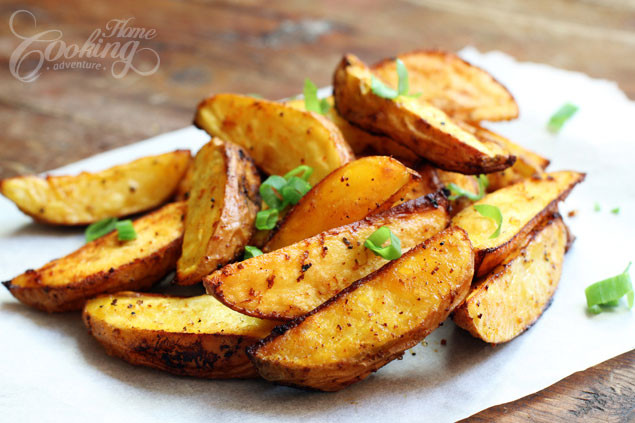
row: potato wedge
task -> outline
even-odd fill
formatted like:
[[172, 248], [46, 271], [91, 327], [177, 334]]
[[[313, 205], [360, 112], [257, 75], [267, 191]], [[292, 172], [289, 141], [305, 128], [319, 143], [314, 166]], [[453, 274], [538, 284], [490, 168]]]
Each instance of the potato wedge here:
[[215, 138], [202, 147], [196, 156], [192, 173], [192, 188], [187, 204], [182, 252], [177, 264], [177, 283], [181, 285], [190, 285], [201, 281], [202, 277], [237, 257], [254, 233], [254, 221], [259, 208], [260, 197], [258, 191], [260, 183], [260, 178], [254, 163], [244, 149], [235, 144]]
[[380, 97], [371, 90], [371, 82], [372, 74], [369, 68], [355, 56], [347, 55], [342, 60], [334, 74], [334, 93], [335, 103], [338, 113], [350, 122], [370, 132], [388, 136], [440, 168], [466, 174], [490, 173], [508, 168], [514, 163], [515, 157], [509, 155], [498, 146], [494, 144], [486, 146], [473, 135], [459, 127], [443, 112], [430, 104], [410, 98], [402, 97], [393, 100]]
[[[425, 51], [420, 50], [398, 55], [408, 69], [409, 77], [410, 91], [414, 93], [422, 93], [420, 99], [430, 103], [456, 119], [474, 122], [484, 120], [497, 121], [514, 119], [518, 117], [519, 111], [518, 106], [510, 92], [498, 81], [484, 70], [469, 63], [452, 53], [440, 51]], [[381, 61], [372, 67], [373, 73], [395, 89], [398, 81], [396, 71], [395, 59], [391, 58]]]
[[385, 211], [391, 208], [417, 198], [438, 192], [442, 187], [441, 183], [438, 177], [437, 169], [430, 165], [424, 163], [417, 166], [416, 169], [421, 178], [416, 180], [412, 180], [404, 186], [390, 198], [380, 206], [374, 210], [373, 214], [380, 213]]
[[245, 261], [228, 265], [206, 277], [204, 283], [208, 293], [215, 295], [220, 301], [239, 312], [256, 317], [275, 320], [288, 320], [310, 311], [356, 280], [369, 274], [385, 264], [386, 260], [376, 255], [363, 245], [367, 238], [380, 227], [387, 226], [401, 239], [402, 251], [411, 248], [445, 228], [449, 219], [446, 209], [446, 199], [441, 195], [431, 195], [401, 205], [386, 212], [369, 216], [363, 220], [327, 231], [297, 243]]
[[140, 290], [147, 289], [175, 268], [181, 249], [185, 203], [180, 202], [169, 204], [154, 212], [132, 222], [137, 234], [137, 239], [130, 241], [119, 241], [115, 231], [86, 244], [76, 251], [62, 258], [54, 260], [37, 270], [29, 270], [12, 280], [2, 283], [8, 288], [12, 295], [25, 304], [47, 312], [57, 312], [81, 310], [86, 300], [99, 294], [131, 289]]
[[156, 294], [143, 294], [131, 292], [121, 292], [113, 295], [104, 295], [88, 301], [83, 312], [83, 320], [89, 331], [103, 346], [109, 355], [121, 358], [131, 364], [151, 367], [178, 375], [217, 379], [222, 378], [252, 378], [258, 375], [253, 365], [246, 356], [245, 349], [270, 333], [277, 322], [261, 320], [237, 313], [218, 302], [213, 296], [205, 295], [187, 298], [174, 297]]
[[338, 128], [326, 118], [319, 114], [299, 110], [280, 103], [232, 94], [218, 94], [203, 101], [199, 104], [193, 124], [212, 135], [237, 144], [246, 149], [259, 167], [269, 174], [282, 175], [302, 164], [310, 166], [314, 169], [310, 182], [314, 185], [333, 170], [354, 159], [353, 154]]
[[110, 217], [120, 217], [150, 210], [166, 202], [174, 194], [182, 179], [191, 160], [190, 152], [186, 150], [180, 150], [169, 153], [146, 157], [96, 173], [84, 172], [75, 176], [48, 176], [44, 178], [37, 176], [24, 176], [5, 179], [0, 182], [0, 192], [17, 205], [20, 210], [38, 222], [56, 225], [85, 225]]
[[247, 350], [249, 355], [263, 378], [281, 384], [335, 392], [364, 379], [371, 373], [402, 355], [405, 350], [414, 346], [440, 325], [464, 299], [468, 292], [473, 275], [474, 256], [467, 233], [453, 226], [412, 249], [402, 257], [387, 264], [377, 271], [354, 283], [311, 312], [277, 328], [266, 338]]
[[473, 336], [494, 344], [508, 342], [529, 328], [541, 315], [550, 302], [556, 290], [561, 274], [567, 240], [567, 230], [561, 218], [557, 217], [531, 233], [528, 244], [511, 255], [491, 272], [474, 285], [464, 303], [454, 312], [453, 319], [457, 325], [469, 331]]
[[495, 238], [489, 238], [496, 230], [497, 226], [494, 220], [482, 216], [472, 207], [468, 207], [453, 217], [452, 223], [465, 229], [469, 235], [475, 249], [477, 276], [482, 276], [488, 273], [499, 264], [513, 251], [526, 243], [527, 237], [533, 229], [549, 216], [557, 211], [557, 204], [565, 199], [573, 188], [585, 179], [585, 174], [572, 171], [559, 171], [545, 174], [539, 177], [530, 178], [518, 183], [489, 194], [473, 204], [485, 204], [498, 207], [502, 213], [503, 221], [499, 236]]
[[398, 161], [386, 156], [370, 156], [350, 162], [329, 174], [306, 194], [285, 216], [276, 232], [265, 246], [263, 251], [272, 251], [305, 239], [324, 231], [363, 219], [408, 184], [421, 185], [421, 177]]
[[[371, 134], [358, 127], [351, 124], [339, 114], [334, 106], [334, 98], [331, 96], [326, 99], [331, 106], [329, 110], [325, 115], [328, 118], [337, 126], [357, 157], [380, 155], [391, 156], [410, 167], [414, 167], [420, 160], [419, 156], [407, 148], [385, 136]], [[284, 103], [287, 105], [302, 110], [306, 110], [304, 99], [300, 100], [291, 100]]]
[[[451, 184], [454, 184], [460, 188], [473, 194], [478, 195], [480, 191], [479, 188], [478, 179], [472, 175], [465, 175], [458, 173], [445, 171], [439, 168], [436, 172], [441, 183], [444, 188]], [[462, 196], [455, 199], [450, 200], [450, 214], [453, 216], [473, 203], [473, 201], [464, 196]]]

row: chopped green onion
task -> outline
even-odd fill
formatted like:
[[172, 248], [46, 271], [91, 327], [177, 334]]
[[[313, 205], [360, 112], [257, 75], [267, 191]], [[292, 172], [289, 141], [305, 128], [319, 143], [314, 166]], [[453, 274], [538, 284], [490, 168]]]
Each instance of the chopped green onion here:
[[493, 219], [497, 225], [497, 229], [490, 235], [489, 239], [497, 238], [500, 234], [501, 231], [503, 218], [502, 213], [498, 207], [490, 205], [484, 204], [479, 205], [474, 205], [475, 210], [481, 215], [487, 218]]
[[327, 99], [321, 99], [320, 102], [320, 113], [323, 115], [327, 114], [329, 111], [331, 107]]
[[127, 219], [129, 220], [124, 220], [120, 221], [115, 224], [118, 234], [118, 239], [121, 241], [128, 241], [133, 240], [137, 238], [137, 234], [135, 230], [131, 220]]
[[399, 95], [397, 91], [392, 88], [387, 86], [380, 80], [373, 75], [371, 78], [371, 91], [376, 95], [382, 98], [389, 99], [396, 99]]
[[111, 232], [116, 229], [117, 218], [112, 217], [110, 218], [105, 218], [88, 226], [85, 232], [85, 241], [89, 242], [99, 238]]
[[281, 176], [275, 175], [270, 175], [260, 186], [259, 191], [261, 196], [263, 200], [270, 208], [274, 209], [283, 208], [283, 200], [281, 192], [282, 188], [287, 184], [287, 180]]
[[262, 210], [257, 213], [256, 218], [255, 225], [257, 229], [262, 230], [270, 230], [275, 227], [278, 220], [279, 214], [277, 209], [265, 209], [267, 210]]
[[398, 95], [407, 95], [409, 90], [409, 81], [407, 68], [401, 59], [396, 59], [396, 68], [398, 76]]
[[[402, 256], [401, 247], [401, 241], [388, 227], [382, 226], [367, 238], [367, 239], [363, 245], [375, 254], [387, 260], [394, 260]], [[384, 247], [381, 246], [390, 238], [390, 244]]]
[[627, 298], [628, 307], [632, 309], [635, 297], [629, 271], [631, 264], [630, 261], [624, 272], [618, 275], [595, 283], [589, 286], [585, 290], [585, 294], [588, 308], [591, 313], [596, 314], [603, 311], [601, 306], [608, 307], [613, 307], [618, 305], [618, 300], [624, 296], [628, 297]]
[[598, 212], [601, 211], [601, 207], [599, 203], [597, 201], [594, 205], [594, 211]]
[[311, 189], [311, 185], [307, 182], [299, 177], [294, 176], [289, 179], [287, 184], [282, 188], [281, 193], [285, 204], [289, 204], [293, 205], [297, 204], [304, 195]]
[[385, 85], [381, 80], [374, 76], [371, 76], [371, 91], [377, 96], [388, 99], [396, 99], [399, 97], [405, 97], [414, 98], [419, 97], [422, 93], [414, 94], [409, 94], [409, 78], [407, 69], [405, 65], [398, 57], [396, 60], [396, 67], [398, 78], [398, 89], [396, 90]]
[[620, 208], [618, 207], [616, 208], [615, 208], [611, 210], [610, 209], [611, 213], [615, 214], [619, 214], [620, 212]]
[[447, 188], [453, 195], [447, 198], [450, 200], [455, 200], [463, 196], [467, 198], [472, 201], [477, 201], [483, 198], [485, 194], [485, 190], [489, 185], [489, 181], [486, 175], [480, 174], [477, 179], [478, 181], [479, 194], [475, 194], [462, 188], [457, 185], [453, 183], [448, 184]]
[[292, 177], [297, 176], [304, 180], [304, 181], [308, 181], [313, 172], [313, 169], [309, 166], [305, 165], [301, 165], [285, 174], [284, 177], [287, 181], [288, 180]]
[[559, 132], [564, 124], [580, 109], [578, 107], [570, 103], [566, 103], [557, 110], [551, 117], [547, 125], [547, 129], [554, 134]]
[[245, 250], [243, 258], [243, 260], [247, 260], [247, 259], [262, 255], [263, 253], [260, 249], [254, 246], [248, 246], [245, 246]]

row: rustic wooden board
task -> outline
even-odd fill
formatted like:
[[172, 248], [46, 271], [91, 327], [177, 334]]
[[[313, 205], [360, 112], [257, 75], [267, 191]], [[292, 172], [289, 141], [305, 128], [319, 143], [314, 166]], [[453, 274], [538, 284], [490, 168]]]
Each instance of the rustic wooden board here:
[[[111, 19], [135, 17], [134, 26], [157, 29], [157, 37], [143, 44], [159, 52], [161, 63], [157, 73], [143, 77], [132, 74], [117, 80], [107, 71], [70, 70], [45, 72], [34, 84], [19, 83], [9, 72], [9, 57], [20, 41], [3, 26], [0, 37], [0, 177], [43, 171], [187, 125], [191, 121], [195, 104], [208, 93], [225, 91], [260, 94], [269, 98], [282, 98], [299, 92], [306, 76], [320, 85], [329, 85], [333, 68], [344, 52], [353, 52], [369, 62], [409, 49], [437, 47], [454, 51], [471, 44], [483, 51], [499, 49], [521, 60], [541, 62], [617, 81], [626, 94], [635, 99], [635, 2], [626, 0], [542, 0], [524, 1], [416, 0], [384, 2], [377, 0], [346, 2], [337, 0], [290, 2], [282, 0], [263, 2], [247, 0], [228, 2], [157, 0], [112, 0], [105, 2], [66, 1], [62, 7], [57, 0], [21, 0], [0, 3], [0, 17], [5, 24], [16, 9], [28, 9], [37, 16], [37, 31], [60, 28], [67, 43], [83, 43], [94, 29], [102, 27]], [[593, 368], [574, 375], [541, 392], [515, 402], [483, 411], [468, 421], [633, 421], [635, 410], [635, 350]], [[16, 26], [24, 35], [33, 30], [32, 21], [16, 21]], [[101, 62], [109, 68], [113, 60]]]

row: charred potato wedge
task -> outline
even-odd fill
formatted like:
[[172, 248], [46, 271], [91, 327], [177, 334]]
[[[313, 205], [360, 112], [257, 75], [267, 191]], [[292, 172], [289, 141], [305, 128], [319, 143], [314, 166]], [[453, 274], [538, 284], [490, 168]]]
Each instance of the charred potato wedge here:
[[335, 71], [333, 84], [335, 103], [338, 113], [350, 122], [370, 132], [388, 136], [441, 169], [469, 174], [489, 173], [502, 170], [511, 166], [516, 158], [508, 154], [497, 145], [485, 145], [472, 134], [455, 124], [444, 112], [428, 103], [405, 97], [390, 99], [383, 98], [375, 94], [371, 89], [372, 74], [369, 68], [354, 55], [346, 55]]
[[[517, 118], [519, 113], [518, 106], [510, 92], [499, 82], [487, 72], [463, 60], [455, 54], [439, 51], [423, 51], [419, 50], [399, 55], [408, 70], [411, 92], [422, 93], [420, 99], [431, 104], [440, 109], [455, 119], [474, 122], [484, 120], [495, 121], [508, 120]], [[372, 67], [373, 73], [395, 89], [398, 82], [396, 71], [395, 58], [390, 58], [382, 61]]]
[[495, 268], [491, 273], [479, 280], [471, 290], [465, 301], [455, 312], [453, 318], [458, 326], [467, 330], [474, 336], [486, 342], [496, 344], [510, 341], [530, 327], [541, 315], [552, 299], [560, 279], [567, 241], [567, 230], [559, 216], [533, 232], [527, 245], [507, 258], [503, 263]]
[[476, 259], [477, 276], [482, 276], [488, 273], [499, 264], [513, 251], [525, 244], [528, 236], [536, 226], [545, 221], [546, 218], [557, 211], [557, 204], [565, 199], [575, 186], [584, 180], [585, 174], [571, 171], [559, 171], [545, 174], [539, 177], [530, 178], [518, 183], [489, 194], [473, 204], [486, 204], [498, 207], [502, 213], [503, 221], [499, 236], [495, 238], [489, 237], [498, 228], [494, 220], [482, 216], [472, 207], [468, 207], [453, 217], [452, 223], [465, 229], [469, 235], [475, 249]]
[[330, 229], [348, 224], [363, 219], [408, 184], [421, 185], [421, 177], [396, 160], [385, 156], [370, 156], [350, 162], [329, 174], [306, 194], [285, 216], [276, 232], [265, 246], [263, 251], [270, 251], [289, 245]]
[[131, 241], [119, 241], [116, 231], [88, 243], [76, 251], [62, 258], [54, 260], [37, 270], [30, 270], [10, 281], [4, 283], [13, 296], [25, 304], [47, 312], [57, 312], [81, 310], [86, 300], [99, 294], [133, 289], [138, 290], [147, 289], [175, 268], [181, 249], [185, 203], [180, 202], [169, 204], [160, 209], [133, 222], [137, 238]]
[[187, 203], [182, 253], [177, 264], [177, 282], [182, 285], [190, 285], [201, 281], [202, 277], [232, 260], [240, 254], [254, 233], [254, 221], [259, 208], [259, 196], [258, 191], [260, 180], [257, 169], [247, 153], [240, 146], [215, 138], [200, 149], [195, 158], [192, 174], [192, 188]]
[[463, 230], [455, 227], [446, 230], [412, 249], [402, 257], [387, 264], [377, 271], [358, 281], [309, 313], [275, 329], [271, 335], [248, 349], [248, 354], [263, 378], [281, 384], [327, 391], [337, 391], [366, 378], [369, 374], [402, 355], [405, 350], [416, 345], [445, 320], [451, 311], [463, 301], [468, 292], [473, 275], [474, 256], [468, 236]]
[[74, 176], [48, 176], [44, 178], [37, 176], [24, 176], [5, 179], [0, 182], [0, 193], [15, 203], [20, 210], [40, 223], [59, 225], [86, 225], [105, 218], [125, 216], [150, 210], [168, 201], [175, 193], [187, 169], [191, 159], [190, 152], [186, 150], [180, 150], [169, 153], [146, 157], [96, 173], [85, 172]]
[[[325, 116], [331, 120], [340, 130], [345, 139], [352, 149], [355, 155], [359, 157], [367, 156], [380, 155], [391, 156], [410, 167], [414, 167], [420, 160], [417, 154], [388, 137], [369, 133], [350, 123], [339, 114], [334, 106], [334, 98], [331, 96], [326, 99], [331, 106]], [[296, 108], [300, 110], [305, 110], [305, 104], [304, 100], [292, 100], [285, 102], [288, 106]]]
[[218, 302], [214, 297], [206, 295], [196, 297], [184, 298], [153, 294], [143, 294], [131, 292], [122, 292], [112, 295], [101, 296], [86, 302], [83, 313], [83, 320], [89, 331], [103, 346], [108, 354], [122, 359], [132, 364], [154, 368], [178, 375], [217, 379], [222, 378], [248, 378], [257, 377], [257, 372], [247, 357], [245, 349], [270, 333], [276, 323], [245, 316], [235, 312]]
[[318, 114], [293, 108], [280, 103], [232, 94], [219, 94], [205, 100], [199, 104], [193, 124], [211, 134], [239, 145], [249, 152], [257, 166], [269, 174], [283, 175], [300, 165], [309, 165], [314, 171], [309, 182], [315, 184], [332, 171], [355, 158], [353, 154], [338, 128], [326, 118]]
[[297, 243], [238, 263], [230, 264], [206, 277], [204, 283], [208, 293], [215, 295], [220, 301], [239, 312], [256, 317], [275, 320], [288, 320], [306, 313], [325, 301], [347, 286], [381, 267], [387, 261], [363, 246], [369, 236], [382, 226], [387, 226], [400, 238], [402, 249], [407, 250], [444, 229], [449, 221], [444, 197], [431, 195], [406, 203], [380, 214], [372, 215], [360, 221], [324, 232]]

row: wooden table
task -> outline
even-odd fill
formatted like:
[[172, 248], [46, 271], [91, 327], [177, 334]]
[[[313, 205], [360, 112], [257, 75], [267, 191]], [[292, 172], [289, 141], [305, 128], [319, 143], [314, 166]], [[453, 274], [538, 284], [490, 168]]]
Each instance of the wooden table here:
[[[304, 78], [309, 77], [319, 85], [329, 85], [334, 66], [344, 52], [353, 52], [369, 62], [414, 48], [431, 47], [456, 50], [471, 44], [483, 51], [499, 49], [523, 60], [541, 62], [617, 81], [628, 96], [635, 99], [635, 2], [626, 0], [544, 0], [472, 1], [468, 0], [350, 1], [247, 1], [229, 2], [157, 0], [113, 0], [97, 2], [38, 0], [17, 1], [0, 3], [1, 22], [0, 47], [0, 177], [44, 171], [107, 150], [189, 125], [195, 104], [209, 92], [258, 93], [268, 98], [280, 98], [300, 92]], [[15, 17], [14, 29], [23, 36], [49, 29], [60, 29], [65, 43], [83, 43], [93, 31], [113, 19], [136, 18], [128, 25], [156, 30], [156, 38], [141, 43], [159, 53], [160, 65], [156, 73], [144, 77], [131, 72], [117, 80], [110, 73], [113, 58], [101, 61], [107, 70], [44, 70], [35, 83], [18, 82], [9, 71], [11, 55], [21, 41], [7, 29], [6, 23], [17, 9], [31, 10], [37, 20], [37, 28], [26, 13]], [[467, 421], [598, 421], [635, 421], [635, 350], [586, 371], [575, 374], [534, 395], [480, 412]], [[137, 67], [152, 67], [153, 56], [140, 54]], [[24, 69], [35, 65], [33, 57], [24, 63]]]

